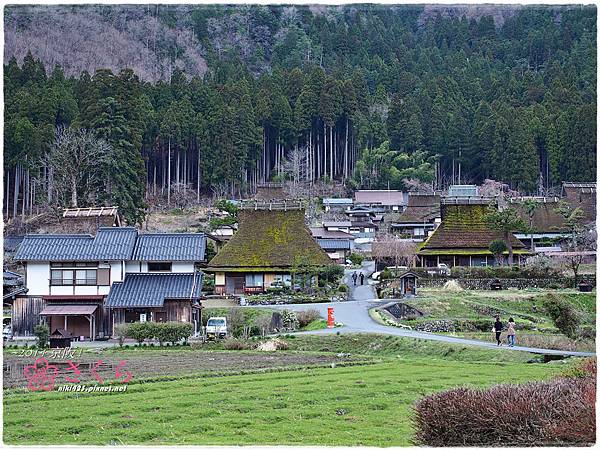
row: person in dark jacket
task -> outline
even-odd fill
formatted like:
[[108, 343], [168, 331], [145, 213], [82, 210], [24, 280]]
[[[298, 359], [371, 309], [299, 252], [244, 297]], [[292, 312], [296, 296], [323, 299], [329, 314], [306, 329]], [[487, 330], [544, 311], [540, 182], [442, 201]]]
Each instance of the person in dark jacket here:
[[364, 274], [362, 271], [360, 274], [360, 284], [363, 285], [364, 283]]
[[353, 281], [354, 286], [356, 286], [356, 283], [358, 276], [356, 271], [354, 271], [351, 277]]
[[500, 320], [500, 316], [498, 315], [497, 314], [493, 329], [494, 333], [495, 331], [495, 336], [497, 343], [498, 346], [502, 345], [501, 340], [501, 333], [503, 329], [503, 325], [501, 321]]

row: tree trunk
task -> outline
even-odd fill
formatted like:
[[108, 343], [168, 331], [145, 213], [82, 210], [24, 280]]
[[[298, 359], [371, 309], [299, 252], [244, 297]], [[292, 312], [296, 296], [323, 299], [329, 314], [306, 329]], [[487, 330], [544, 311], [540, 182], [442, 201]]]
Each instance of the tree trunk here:
[[10, 169], [7, 168], [6, 173], [6, 189], [4, 197], [6, 200], [6, 220], [8, 220], [9, 216], [9, 203], [10, 179]]
[[344, 172], [343, 176], [344, 180], [348, 177], [349, 170], [348, 145], [348, 137], [349, 119], [347, 118], [346, 122], [345, 139], [344, 160]]
[[168, 147], [168, 170], [167, 168], [168, 173], [167, 178], [168, 178], [167, 183], [167, 191], [168, 205], [170, 205], [170, 198], [171, 178], [171, 140], [169, 136]]
[[20, 167], [18, 164], [15, 168], [14, 190], [13, 193], [13, 218], [16, 218], [18, 209], [19, 186], [20, 182]]
[[180, 153], [181, 153], [179, 148], [177, 148], [177, 152], [176, 169], [176, 189], [178, 193], [180, 190]]
[[198, 149], [197, 154], [197, 202], [200, 203], [200, 149]]
[[333, 144], [333, 127], [331, 126], [329, 127], [330, 133], [330, 138], [329, 142], [330, 150], [330, 181], [333, 182], [334, 176], [334, 162], [333, 151], [334, 153]]
[[506, 231], [504, 236], [508, 251], [508, 265], [511, 266], [513, 265], [513, 249], [512, 244], [510, 238], [510, 233]]
[[71, 207], [76, 208], [78, 207], [77, 198], [77, 190], [76, 192], [77, 187], [76, 178], [72, 177], [70, 182], [71, 186]]

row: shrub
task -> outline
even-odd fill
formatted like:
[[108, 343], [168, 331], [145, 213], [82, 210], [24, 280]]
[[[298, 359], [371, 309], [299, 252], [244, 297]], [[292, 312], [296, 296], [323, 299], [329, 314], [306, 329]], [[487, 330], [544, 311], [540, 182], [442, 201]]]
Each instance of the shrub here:
[[151, 339], [155, 336], [153, 334], [154, 330], [152, 325], [147, 325], [151, 322], [136, 322], [128, 324], [127, 333], [127, 337], [131, 338], [137, 341], [138, 345], [140, 345], [147, 339]]
[[282, 325], [284, 330], [291, 331], [295, 330], [299, 328], [299, 324], [297, 314], [293, 311], [285, 310], [281, 312], [282, 320]]
[[581, 321], [580, 315], [573, 306], [561, 297], [555, 294], [548, 294], [545, 299], [543, 304], [544, 308], [560, 332], [573, 339], [577, 337], [577, 331]]
[[315, 309], [311, 309], [303, 311], [298, 311], [296, 314], [298, 325], [299, 328], [303, 328], [315, 320], [321, 318], [319, 311]]
[[361, 265], [364, 259], [364, 256], [358, 253], [351, 253], [349, 257], [348, 258], [352, 263], [354, 265]]
[[320, 280], [331, 283], [338, 283], [341, 278], [342, 278], [344, 274], [344, 270], [342, 266], [335, 264], [332, 265], [324, 266], [317, 269], [317, 274]]
[[124, 342], [126, 337], [127, 337], [128, 333], [129, 324], [123, 323], [121, 323], [114, 326], [114, 335], [117, 337], [118, 341], [120, 347], [123, 347]]
[[491, 242], [489, 246], [489, 249], [496, 259], [497, 260], [501, 260], [503, 254], [507, 249], [506, 243], [503, 240], [499, 239]]
[[192, 324], [180, 322], [168, 322], [164, 323], [153, 323], [152, 330], [153, 328], [153, 335], [159, 342], [161, 346], [165, 342], [169, 342], [173, 345], [178, 342], [186, 339], [192, 334], [193, 328]]
[[249, 330], [249, 324], [247, 324], [245, 312], [239, 308], [231, 308], [227, 315], [227, 323], [229, 330], [230, 335], [234, 337], [238, 337], [242, 336], [247, 335], [247, 330]]
[[596, 379], [597, 371], [597, 362], [595, 358], [586, 358], [574, 366], [561, 373], [562, 376], [570, 378], [591, 378], [594, 380]]
[[44, 348], [48, 346], [50, 331], [48, 326], [44, 324], [40, 324], [34, 327], [34, 334], [37, 339], [37, 344], [38, 348]]
[[272, 316], [264, 315], [258, 315], [254, 320], [253, 326], [257, 328], [259, 335], [264, 338], [268, 333], [270, 331], [271, 317]]
[[518, 385], [498, 385], [486, 390], [459, 388], [430, 395], [418, 401], [415, 406], [414, 424], [416, 429], [415, 440], [416, 445], [438, 446], [533, 446], [589, 444], [595, 441], [595, 380], [591, 378], [577, 379], [560, 378], [547, 382], [541, 382]]
[[246, 341], [231, 337], [226, 339], [225, 339], [222, 344], [224, 349], [229, 350], [246, 350], [251, 348], [250, 344]]
[[348, 292], [349, 289], [347, 285], [343, 284], [340, 284], [338, 287], [338, 291], [341, 292]]

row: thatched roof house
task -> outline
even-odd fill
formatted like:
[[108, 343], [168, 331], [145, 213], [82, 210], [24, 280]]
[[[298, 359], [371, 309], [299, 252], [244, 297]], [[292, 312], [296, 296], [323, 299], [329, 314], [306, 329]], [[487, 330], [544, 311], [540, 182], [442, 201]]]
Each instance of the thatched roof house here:
[[210, 262], [206, 270], [216, 274], [215, 287], [218, 293], [243, 293], [261, 292], [275, 281], [286, 283], [291, 282], [291, 273], [297, 265], [322, 266], [333, 264], [327, 254], [314, 239], [304, 221], [304, 209], [298, 208], [293, 209], [287, 208], [288, 210], [244, 209], [238, 212], [239, 230]]
[[[501, 233], [489, 227], [486, 218], [488, 205], [484, 202], [472, 203], [453, 202], [447, 205], [442, 202], [441, 211], [442, 222], [423, 244], [417, 252], [422, 266], [435, 267], [441, 262], [450, 266], [473, 266], [492, 265], [496, 262], [488, 247], [492, 241], [503, 238]], [[510, 235], [511, 242], [515, 256], [529, 253], [524, 249], [525, 245], [513, 235]]]

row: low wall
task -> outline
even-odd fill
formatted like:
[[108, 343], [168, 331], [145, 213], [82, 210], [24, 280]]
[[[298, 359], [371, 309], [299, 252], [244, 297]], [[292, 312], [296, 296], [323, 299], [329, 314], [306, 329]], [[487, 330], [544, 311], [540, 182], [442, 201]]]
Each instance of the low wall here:
[[[522, 289], [533, 288], [555, 288], [572, 287], [573, 283], [572, 278], [539, 278], [535, 279], [523, 278], [503, 278], [499, 279], [489, 278], [460, 278], [444, 277], [436, 278], [438, 277], [424, 278], [418, 279], [418, 286], [423, 287], [440, 288], [448, 281], [452, 279], [456, 280], [463, 289], [476, 290], [489, 290], [492, 282], [496, 280], [500, 281], [500, 283], [503, 289], [512, 288]], [[595, 275], [583, 275], [579, 277], [580, 281], [585, 281], [596, 287], [596, 279]]]

